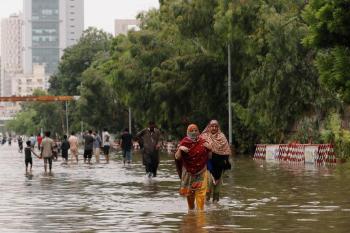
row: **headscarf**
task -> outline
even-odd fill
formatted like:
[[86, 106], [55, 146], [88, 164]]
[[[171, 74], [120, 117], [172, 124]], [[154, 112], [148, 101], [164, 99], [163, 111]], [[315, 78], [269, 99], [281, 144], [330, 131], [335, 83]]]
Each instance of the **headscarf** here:
[[[212, 152], [219, 155], [231, 155], [231, 151], [230, 146], [225, 136], [222, 132], [220, 128], [219, 124], [217, 120], [211, 120], [200, 136], [202, 138], [206, 140], [211, 146]], [[218, 125], [218, 129], [217, 133], [213, 134], [210, 131], [210, 127], [213, 123], [214, 124]]]
[[[197, 136], [194, 140], [190, 137], [188, 135], [182, 139], [179, 144], [179, 146], [184, 146], [188, 148], [189, 149], [188, 153], [183, 153], [182, 159], [176, 162], [178, 172], [180, 177], [181, 177], [182, 171], [182, 166], [186, 167], [186, 171], [193, 175], [196, 174], [201, 171], [205, 168], [207, 163], [209, 150], [204, 146], [205, 140]], [[190, 125], [189, 125], [187, 129], [187, 133], [194, 129], [198, 129], [197, 125], [192, 124]]]
[[199, 131], [198, 126], [195, 124], [190, 124], [187, 129], [187, 137], [194, 141], [196, 141], [198, 137], [197, 133], [196, 135], [192, 133], [192, 130], [196, 129], [199, 133]]

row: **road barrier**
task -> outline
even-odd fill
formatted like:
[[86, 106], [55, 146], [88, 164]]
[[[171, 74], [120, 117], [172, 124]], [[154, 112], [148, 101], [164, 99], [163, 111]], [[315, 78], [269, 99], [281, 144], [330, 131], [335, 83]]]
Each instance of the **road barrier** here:
[[292, 163], [303, 163], [326, 164], [331, 164], [336, 163], [336, 156], [334, 150], [334, 146], [331, 144], [296, 144], [275, 144], [274, 145], [268, 144], [257, 144], [256, 149], [254, 155], [254, 159], [260, 159], [270, 161], [274, 160], [277, 161], [286, 161]]

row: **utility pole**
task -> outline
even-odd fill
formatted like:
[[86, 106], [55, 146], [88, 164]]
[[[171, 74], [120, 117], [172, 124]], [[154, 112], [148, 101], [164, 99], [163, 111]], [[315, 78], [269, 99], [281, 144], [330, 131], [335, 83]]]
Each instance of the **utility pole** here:
[[232, 118], [231, 101], [231, 53], [230, 44], [228, 44], [228, 106], [229, 124], [229, 144], [232, 145]]

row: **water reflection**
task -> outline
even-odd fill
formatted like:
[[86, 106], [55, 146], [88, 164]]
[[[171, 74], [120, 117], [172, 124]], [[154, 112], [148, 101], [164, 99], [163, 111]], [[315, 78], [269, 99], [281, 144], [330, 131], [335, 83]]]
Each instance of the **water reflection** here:
[[206, 214], [203, 212], [195, 212], [191, 211], [183, 217], [180, 228], [180, 232], [202, 233], [206, 233], [209, 232], [208, 229], [208, 227], [206, 225]]
[[136, 160], [129, 166], [124, 166], [119, 155], [114, 156], [110, 164], [63, 164], [59, 161], [54, 163], [53, 176], [43, 175], [43, 162], [34, 157], [33, 176], [25, 176], [24, 171], [24, 157], [16, 151], [15, 147], [3, 146], [0, 150], [1, 161], [0, 166], [0, 232], [7, 232], [191, 232], [309, 232], [348, 232], [350, 228], [350, 204], [348, 196], [350, 192], [350, 164], [344, 164], [333, 167], [297, 166], [293, 164], [277, 164], [261, 162], [241, 158], [234, 161], [233, 170], [225, 173], [222, 197], [218, 204], [207, 203], [206, 210], [202, 213], [192, 212], [188, 213], [186, 201], [178, 195], [179, 181], [171, 156], [163, 155], [160, 166], [159, 177], [150, 180], [145, 178], [144, 169], [138, 155], [134, 156]]

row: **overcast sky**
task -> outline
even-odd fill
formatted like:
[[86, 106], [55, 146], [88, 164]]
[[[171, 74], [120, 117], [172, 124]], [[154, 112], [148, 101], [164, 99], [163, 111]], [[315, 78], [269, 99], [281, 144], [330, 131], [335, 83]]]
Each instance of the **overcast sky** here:
[[[113, 34], [114, 34], [114, 19], [122, 19], [135, 18], [138, 12], [150, 9], [159, 7], [159, 0], [84, 0], [85, 10], [85, 28], [92, 26], [102, 29]], [[0, 13], [0, 18], [8, 17], [12, 13], [22, 12], [22, 4], [23, 0], [1, 0]]]

